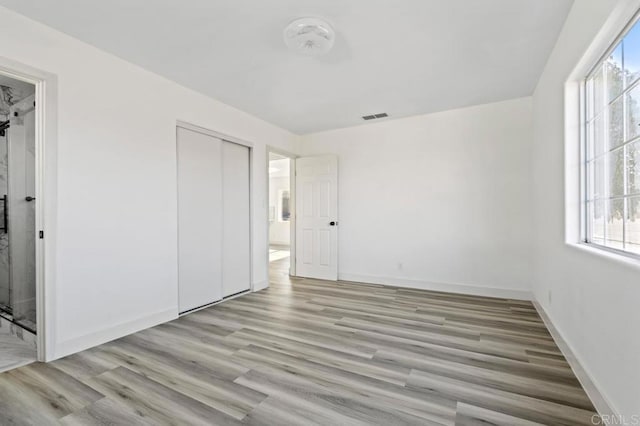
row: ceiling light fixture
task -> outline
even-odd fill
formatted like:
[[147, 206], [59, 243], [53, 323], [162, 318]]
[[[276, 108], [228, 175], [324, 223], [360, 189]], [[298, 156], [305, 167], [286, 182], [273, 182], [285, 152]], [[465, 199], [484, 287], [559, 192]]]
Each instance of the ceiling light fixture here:
[[298, 53], [309, 56], [316, 56], [324, 54], [330, 51], [335, 41], [335, 33], [332, 27], [326, 21], [316, 18], [301, 18], [293, 21], [284, 29], [284, 39], [285, 43], [289, 49]]

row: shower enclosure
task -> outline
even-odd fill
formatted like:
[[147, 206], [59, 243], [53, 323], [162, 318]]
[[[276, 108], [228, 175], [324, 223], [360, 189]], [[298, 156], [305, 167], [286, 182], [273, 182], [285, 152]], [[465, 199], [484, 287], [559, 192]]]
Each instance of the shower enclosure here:
[[35, 106], [33, 92], [28, 93], [28, 88], [22, 90], [0, 84], [0, 194], [0, 316], [32, 332], [36, 332], [36, 292], [35, 233]]

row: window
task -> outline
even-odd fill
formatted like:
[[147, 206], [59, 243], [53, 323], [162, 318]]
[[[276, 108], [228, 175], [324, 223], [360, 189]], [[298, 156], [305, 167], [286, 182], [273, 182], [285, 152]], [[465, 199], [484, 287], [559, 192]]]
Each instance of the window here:
[[588, 243], [640, 256], [640, 24], [636, 21], [614, 44], [585, 80], [584, 171], [584, 220], [585, 239]]
[[280, 216], [279, 220], [282, 222], [286, 222], [290, 221], [290, 195], [289, 190], [279, 190], [280, 210]]

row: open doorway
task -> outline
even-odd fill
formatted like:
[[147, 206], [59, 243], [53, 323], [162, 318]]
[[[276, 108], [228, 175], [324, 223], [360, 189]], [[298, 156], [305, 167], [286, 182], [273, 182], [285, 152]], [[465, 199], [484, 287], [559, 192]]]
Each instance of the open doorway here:
[[35, 99], [36, 85], [0, 74], [0, 372], [35, 361], [37, 356], [36, 341], [37, 318], [36, 255], [36, 125]]
[[269, 193], [268, 217], [269, 229], [269, 267], [271, 271], [294, 276], [294, 267], [291, 255], [295, 246], [294, 229], [294, 197], [292, 173], [293, 163], [293, 158], [281, 153], [270, 151], [268, 155]]

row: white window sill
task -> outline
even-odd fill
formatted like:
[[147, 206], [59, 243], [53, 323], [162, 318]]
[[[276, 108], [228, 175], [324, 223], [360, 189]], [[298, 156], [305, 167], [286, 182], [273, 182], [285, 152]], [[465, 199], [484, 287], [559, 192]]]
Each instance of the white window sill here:
[[571, 243], [567, 242], [566, 244], [571, 247], [578, 249], [578, 250], [592, 254], [602, 258], [608, 259], [617, 263], [632, 267], [636, 269], [640, 270], [640, 257], [632, 254], [619, 253], [599, 246], [583, 242], [577, 243]]

